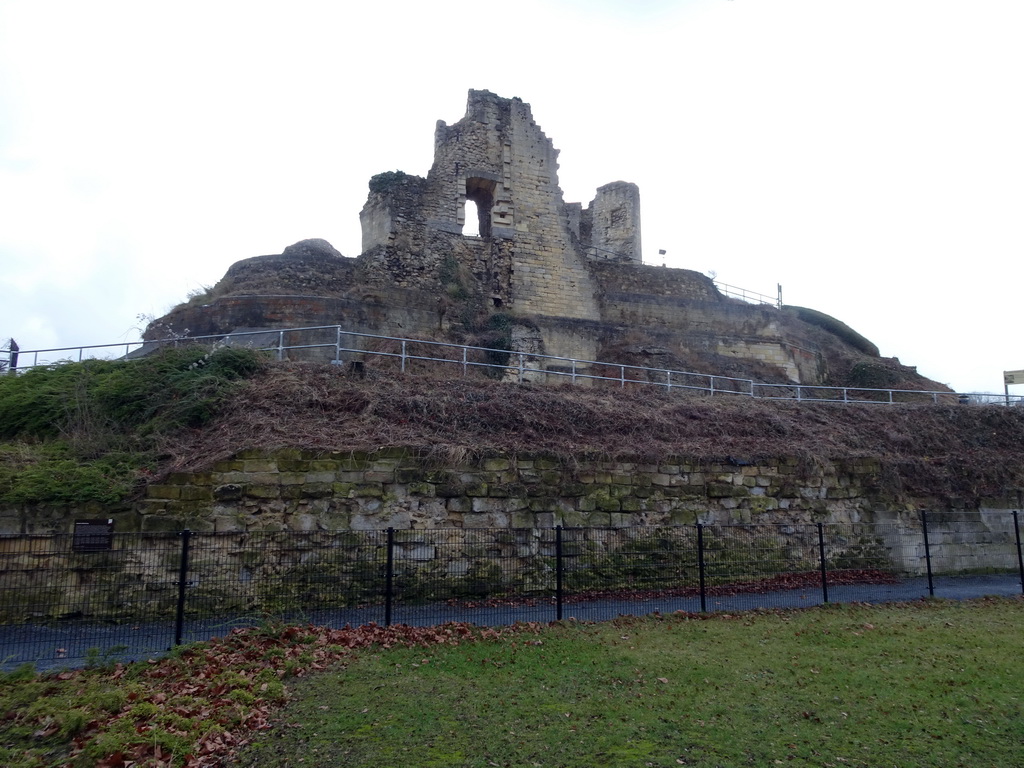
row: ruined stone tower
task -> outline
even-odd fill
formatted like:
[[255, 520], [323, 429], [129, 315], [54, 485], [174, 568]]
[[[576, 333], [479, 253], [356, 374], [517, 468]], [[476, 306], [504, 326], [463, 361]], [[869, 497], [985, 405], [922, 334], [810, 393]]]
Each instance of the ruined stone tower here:
[[[397, 247], [404, 250], [417, 243], [442, 245], [445, 234], [471, 240], [457, 245], [447, 242], [448, 252], [473, 251], [474, 274], [489, 286], [491, 304], [522, 315], [597, 322], [601, 319], [597, 285], [586, 263], [588, 257], [641, 263], [638, 187], [621, 181], [602, 187], [589, 207], [564, 202], [558, 182], [558, 152], [534, 120], [529, 105], [517, 98], [505, 99], [486, 91], [469, 91], [466, 116], [451, 126], [440, 120], [436, 125], [434, 162], [425, 180], [373, 190], [361, 214], [364, 252]], [[544, 340], [547, 353], [590, 357], [596, 352], [592, 344], [582, 345], [549, 333]], [[476, 233], [471, 239], [464, 236], [469, 230]]]
[[323, 241], [303, 241], [280, 254], [237, 261], [209, 295], [179, 307], [153, 325], [146, 338], [156, 338], [160, 328], [190, 329], [192, 333], [214, 335], [236, 331], [326, 326], [327, 330], [291, 332], [290, 340], [304, 349], [289, 354], [311, 358], [333, 355], [332, 326], [354, 333], [448, 341], [526, 357], [538, 380], [562, 381], [560, 374], [591, 369], [617, 377], [626, 375], [615, 363], [635, 366], [631, 375], [661, 381], [668, 371], [696, 371], [694, 382], [707, 381], [709, 372], [723, 379], [715, 385], [750, 390], [749, 381], [841, 384], [864, 379], [860, 372], [884, 370], [887, 384], [920, 388], [919, 376], [893, 362], [880, 361], [876, 347], [836, 320], [810, 310], [750, 304], [723, 296], [707, 276], [691, 271], [642, 264], [639, 191], [636, 185], [618, 180], [600, 187], [590, 204], [565, 203], [558, 181], [558, 153], [522, 100], [471, 89], [465, 116], [452, 125], [437, 121], [433, 163], [425, 179], [395, 170], [372, 177], [362, 212], [363, 253], [347, 259]]

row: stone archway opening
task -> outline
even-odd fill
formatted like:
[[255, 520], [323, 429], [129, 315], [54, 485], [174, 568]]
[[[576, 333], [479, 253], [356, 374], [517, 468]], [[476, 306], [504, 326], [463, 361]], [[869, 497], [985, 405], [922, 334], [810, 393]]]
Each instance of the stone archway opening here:
[[[477, 233], [480, 238], [491, 238], [491, 212], [493, 207], [496, 187], [496, 182], [490, 179], [475, 177], [466, 178], [466, 197], [465, 226], [463, 234], [470, 234], [471, 223], [475, 218]], [[475, 209], [475, 217], [471, 216], [472, 209]]]
[[464, 236], [477, 237], [481, 236], [480, 229], [480, 222], [479, 209], [477, 203], [473, 200], [467, 198], [464, 211], [464, 222], [462, 233]]

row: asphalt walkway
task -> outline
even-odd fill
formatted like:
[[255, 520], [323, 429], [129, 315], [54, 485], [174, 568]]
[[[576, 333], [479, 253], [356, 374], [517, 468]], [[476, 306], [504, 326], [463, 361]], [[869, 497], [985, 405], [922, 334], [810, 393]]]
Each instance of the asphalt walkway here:
[[[131, 661], [161, 656], [168, 651], [176, 635], [173, 621], [103, 624], [67, 621], [49, 625], [0, 625], [0, 669], [9, 670], [28, 662], [42, 670], [114, 661]], [[521, 601], [487, 601], [482, 604], [460, 604], [440, 603], [416, 606], [395, 605], [390, 623], [422, 626], [459, 621], [484, 626], [502, 626], [520, 621], [549, 622], [558, 618], [553, 598], [525, 603]], [[561, 617], [583, 621], [603, 621], [626, 615], [666, 614], [680, 611], [696, 613], [701, 611], [700, 598], [654, 595], [631, 599], [565, 600]], [[821, 588], [808, 588], [706, 596], [706, 610], [716, 612], [735, 612], [761, 608], [778, 609], [814, 606], [827, 602]], [[929, 596], [928, 580], [922, 576], [891, 584], [830, 586], [828, 603], [881, 603], [918, 600]], [[966, 599], [987, 596], [1021, 596], [1022, 584], [1016, 573], [962, 577], [936, 577], [933, 581], [935, 598]], [[340, 627], [385, 622], [383, 605], [368, 608], [335, 610], [282, 617], [286, 620]], [[182, 641], [187, 643], [225, 635], [233, 628], [258, 624], [266, 617], [239, 616], [219, 619], [188, 620], [184, 623]]]

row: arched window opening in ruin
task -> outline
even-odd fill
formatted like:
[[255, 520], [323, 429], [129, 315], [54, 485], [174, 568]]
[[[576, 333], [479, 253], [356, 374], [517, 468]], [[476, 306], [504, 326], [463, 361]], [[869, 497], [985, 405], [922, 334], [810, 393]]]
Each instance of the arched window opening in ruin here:
[[480, 236], [480, 224], [479, 213], [477, 203], [472, 200], [467, 199], [465, 204], [464, 221], [462, 235], [476, 237]]
[[470, 234], [471, 209], [470, 202], [474, 204], [476, 211], [477, 230], [476, 234], [482, 238], [491, 238], [491, 212], [494, 201], [496, 182], [490, 179], [473, 177], [466, 180], [466, 210], [464, 234]]

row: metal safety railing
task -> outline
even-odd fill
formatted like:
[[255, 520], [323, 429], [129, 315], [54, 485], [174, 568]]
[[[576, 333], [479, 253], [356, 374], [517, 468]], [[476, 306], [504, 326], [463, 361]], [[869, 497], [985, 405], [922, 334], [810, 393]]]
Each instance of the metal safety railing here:
[[688, 391], [707, 395], [730, 394], [765, 399], [805, 402], [893, 404], [898, 403], [992, 403], [1015, 405], [1022, 402], [1024, 396], [956, 393], [945, 391], [888, 389], [764, 383], [749, 379], [712, 374], [558, 356], [419, 339], [346, 331], [339, 325], [329, 325], [181, 337], [152, 341], [20, 351], [18, 371], [44, 365], [94, 358], [104, 354], [136, 355], [162, 347], [198, 343], [248, 346], [274, 355], [277, 360], [316, 359], [331, 363], [364, 366], [367, 359], [380, 358], [396, 361], [398, 372], [409, 373], [414, 364], [453, 367], [464, 377], [480, 369], [520, 383], [532, 381], [600, 382], [620, 387], [650, 386], [683, 392]]
[[776, 296], [771, 296], [720, 282], [716, 279], [714, 279], [715, 286], [720, 293], [731, 298], [739, 299], [749, 303], [770, 305], [782, 310], [782, 301], [781, 284], [778, 288], [778, 292]]

